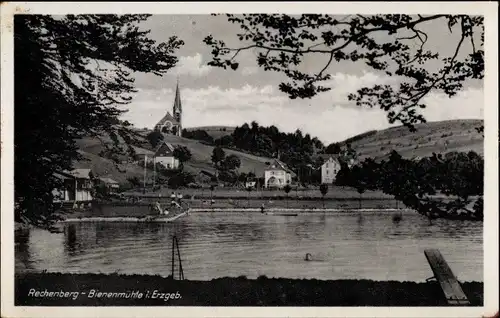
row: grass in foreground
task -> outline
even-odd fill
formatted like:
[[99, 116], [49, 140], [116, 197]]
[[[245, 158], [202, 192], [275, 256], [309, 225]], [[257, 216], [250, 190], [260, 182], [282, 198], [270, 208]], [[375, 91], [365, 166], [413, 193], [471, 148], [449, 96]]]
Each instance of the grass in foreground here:
[[[15, 275], [15, 306], [448, 306], [437, 282], [416, 283], [409, 282], [358, 280], [309, 280], [259, 277], [258, 279], [248, 279], [244, 277], [232, 278], [220, 278], [209, 281], [181, 281], [159, 276], [106, 274], [27, 273]], [[467, 282], [462, 284], [463, 289], [473, 306], [483, 306], [483, 282]], [[35, 297], [35, 291], [60, 292], [79, 292], [79, 294], [69, 294], [67, 298], [58, 296], [46, 297]], [[102, 294], [98, 297], [98, 293], [124, 293], [111, 296]], [[127, 295], [131, 298], [123, 298]], [[140, 292], [142, 297], [138, 298]]]

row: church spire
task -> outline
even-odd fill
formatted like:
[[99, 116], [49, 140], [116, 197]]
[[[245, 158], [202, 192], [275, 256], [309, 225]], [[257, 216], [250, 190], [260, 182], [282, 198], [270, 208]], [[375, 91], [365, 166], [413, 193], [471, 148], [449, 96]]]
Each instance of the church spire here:
[[182, 112], [181, 97], [180, 98], [179, 84], [179, 80], [177, 77], [177, 83], [175, 97], [173, 109], [173, 113], [175, 114], [180, 113]]
[[177, 76], [177, 81], [176, 90], [173, 108], [173, 115], [177, 122], [178, 122], [177, 135], [181, 137], [182, 125], [182, 107], [180, 94], [179, 85], [179, 79]]

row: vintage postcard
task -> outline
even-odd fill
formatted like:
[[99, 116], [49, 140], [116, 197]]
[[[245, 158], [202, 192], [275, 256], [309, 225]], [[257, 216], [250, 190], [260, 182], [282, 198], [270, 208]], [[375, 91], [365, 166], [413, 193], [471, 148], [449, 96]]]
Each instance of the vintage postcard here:
[[55, 3], [3, 2], [1, 8], [1, 69], [2, 317], [472, 317], [498, 317], [498, 5], [491, 2], [430, 3], [418, 2], [301, 2]]

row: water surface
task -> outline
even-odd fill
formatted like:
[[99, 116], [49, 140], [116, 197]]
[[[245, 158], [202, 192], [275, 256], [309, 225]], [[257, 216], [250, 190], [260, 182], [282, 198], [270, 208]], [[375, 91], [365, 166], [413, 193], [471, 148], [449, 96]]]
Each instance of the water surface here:
[[[16, 251], [16, 269], [46, 270], [51, 272], [96, 273], [156, 274], [167, 276], [171, 271], [171, 244], [173, 234], [178, 237], [185, 278], [192, 280], [208, 280], [219, 277], [244, 275], [252, 279], [262, 275], [273, 277], [330, 279], [358, 279], [423, 281], [433, 275], [424, 255], [424, 249], [438, 248], [460, 281], [483, 281], [483, 222], [435, 220], [430, 225], [428, 220], [414, 212], [403, 212], [401, 221], [395, 222], [392, 217], [393, 212], [312, 213], [295, 217], [263, 215], [259, 213], [215, 212], [193, 213], [172, 223], [160, 224], [134, 223], [79, 223], [65, 224], [63, 233], [53, 234], [36, 228], [17, 236]], [[311, 253], [313, 260], [309, 262], [304, 260], [306, 253]]]

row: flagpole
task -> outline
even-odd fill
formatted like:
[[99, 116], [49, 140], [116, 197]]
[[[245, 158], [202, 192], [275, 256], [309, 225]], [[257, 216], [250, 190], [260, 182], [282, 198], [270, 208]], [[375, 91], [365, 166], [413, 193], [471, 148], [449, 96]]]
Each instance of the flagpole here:
[[153, 155], [153, 191], [155, 187], [156, 175], [156, 163], [155, 161], [156, 159]]

